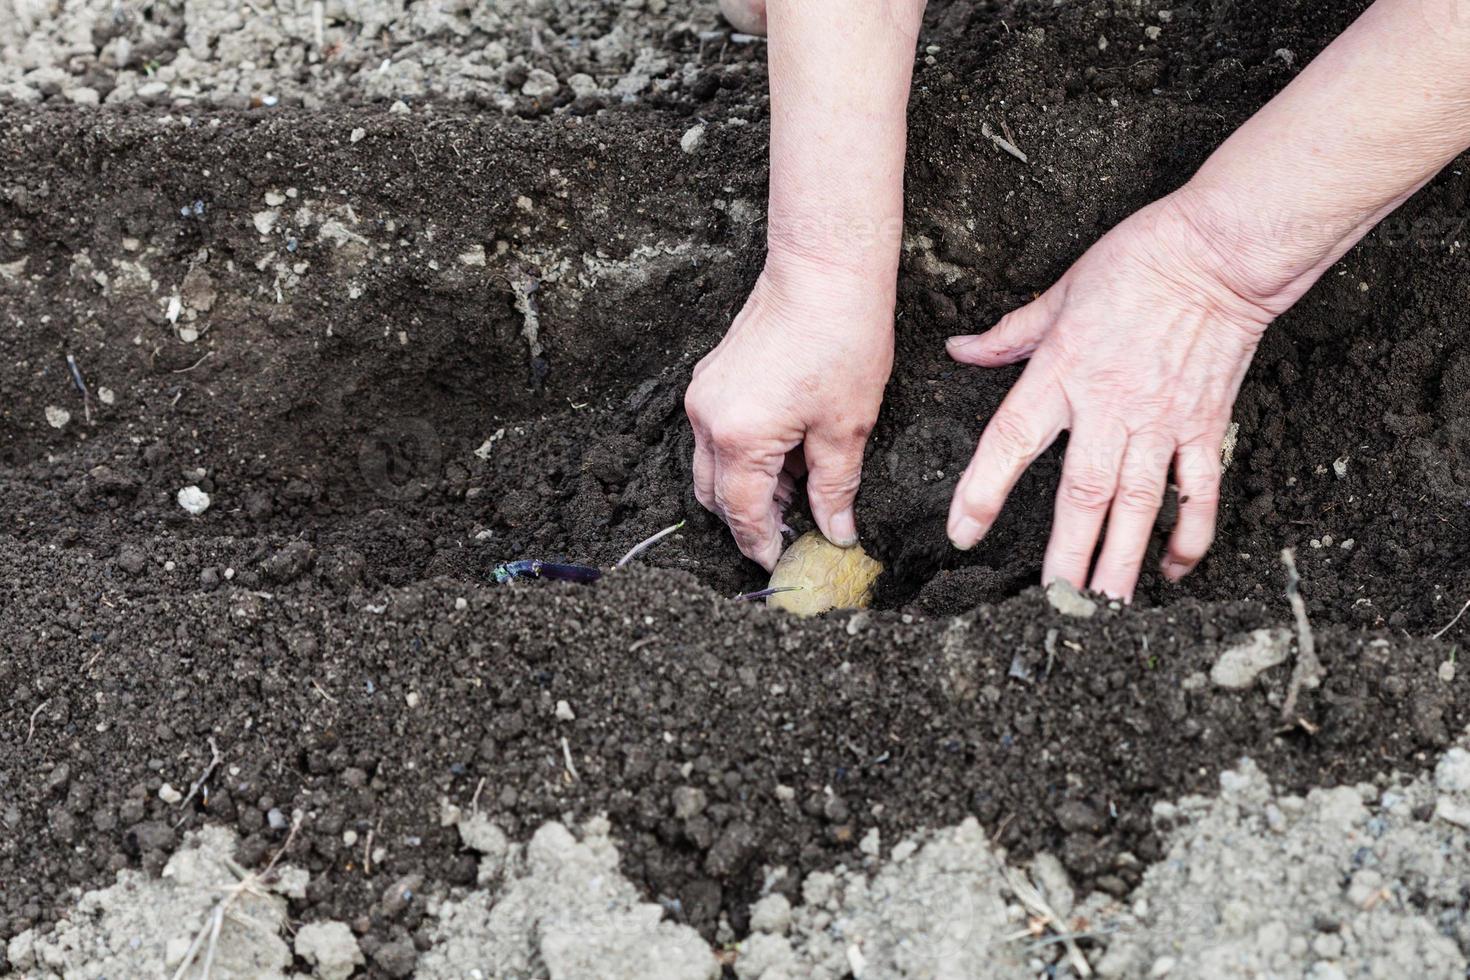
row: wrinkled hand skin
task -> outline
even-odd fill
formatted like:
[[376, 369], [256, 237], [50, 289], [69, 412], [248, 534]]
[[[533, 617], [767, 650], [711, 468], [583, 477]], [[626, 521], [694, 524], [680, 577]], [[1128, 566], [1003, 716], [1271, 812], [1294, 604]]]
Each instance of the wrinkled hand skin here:
[[853, 505], [861, 476], [863, 449], [876, 419], [893, 358], [893, 287], [874, 290], [870, 280], [859, 283], [837, 269], [768, 260], [766, 269], [721, 343], [697, 365], [684, 401], [695, 434], [694, 481], [698, 502], [727, 522], [742, 553], [770, 571], [782, 554], [781, 518], [802, 475], [806, 476], [808, 502], [817, 525], [832, 543], [847, 546], [857, 542]]
[[[1243, 250], [1208, 233], [1200, 203], [1185, 190], [1162, 199], [1118, 225], [1085, 253], [1053, 287], [982, 334], [949, 338], [948, 353], [962, 363], [994, 368], [1030, 358], [1025, 370], [985, 428], [972, 461], [959, 480], [948, 518], [948, 534], [957, 548], [970, 549], [990, 531], [1019, 475], [1065, 430], [1071, 430], [1042, 575], [1044, 584], [1059, 579], [1127, 601], [1131, 600], [1172, 468], [1179, 491], [1179, 515], [1162, 562], [1164, 576], [1176, 581], [1197, 566], [1213, 539], [1221, 478], [1221, 449], [1239, 387], [1265, 328], [1288, 304], [1274, 291], [1259, 293], [1248, 284], [1260, 280], [1234, 260]], [[1089, 580], [1088, 575], [1105, 523], [1107, 532]]]

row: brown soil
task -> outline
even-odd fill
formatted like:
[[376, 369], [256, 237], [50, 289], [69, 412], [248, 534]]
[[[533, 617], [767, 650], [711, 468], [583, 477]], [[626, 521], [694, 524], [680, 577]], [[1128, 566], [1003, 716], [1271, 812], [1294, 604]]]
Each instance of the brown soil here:
[[[0, 282], [0, 650], [0, 940], [55, 914], [119, 866], [160, 866], [184, 824], [233, 822], [255, 861], [281, 836], [271, 811], [308, 815], [291, 857], [315, 876], [298, 918], [344, 917], [373, 945], [422, 929], [422, 910], [390, 914], [375, 899], [404, 874], [424, 874], [429, 891], [474, 880], [474, 863], [439, 820], [442, 802], [480, 801], [513, 834], [565, 813], [610, 813], [631, 877], [708, 933], [723, 909], [736, 926], [767, 865], [803, 871], [851, 859], [868, 827], [887, 840], [972, 813], [1016, 852], [1055, 848], [1084, 883], [1124, 892], [1157, 848], [1147, 819], [1154, 800], [1212, 788], [1218, 771], [1248, 753], [1286, 789], [1416, 767], [1470, 720], [1470, 695], [1436, 671], [1470, 633], [1470, 618], [1429, 642], [1470, 593], [1470, 283], [1463, 254], [1469, 185], [1454, 166], [1346, 258], [1266, 338], [1235, 411], [1240, 433], [1214, 554], [1181, 588], [1147, 575], [1135, 608], [1062, 620], [1034, 590], [1060, 455], [1038, 462], [985, 546], [963, 556], [946, 549], [942, 521], [954, 478], [1015, 373], [959, 370], [942, 353], [944, 335], [985, 325], [1050, 282], [1107, 227], [1186, 178], [1219, 139], [1291, 77], [1283, 47], [1299, 66], [1349, 20], [1357, 5], [1262, 4], [1177, 12], [1158, 40], [1104, 3], [1021, 12], [951, 2], [931, 9], [914, 104], [898, 364], [868, 456], [858, 522], [888, 567], [878, 612], [805, 623], [727, 599], [761, 580], [692, 498], [680, 397], [690, 369], [735, 313], [761, 262], [765, 94], [720, 68], [650, 107], [574, 105], [529, 121], [453, 109], [214, 112], [8, 110], [0, 119], [0, 268], [26, 263]], [[1276, 731], [1287, 667], [1244, 694], [1187, 684], [1237, 632], [1288, 622], [1277, 551], [1294, 545], [1330, 679], [1302, 703], [1316, 734]], [[636, 539], [683, 518], [689, 526], [636, 567], [589, 587], [486, 581], [493, 564], [522, 556], [610, 563]], [[184, 814], [157, 797], [163, 782], [185, 791], [208, 764], [212, 737], [225, 759]], [[704, 813], [676, 822], [669, 795], [683, 784], [706, 790]], [[982, 122], [1007, 128], [1032, 161], [1024, 167], [980, 136]], [[174, 500], [191, 483], [212, 494], [212, 508], [193, 519]], [[709, 123], [704, 148], [686, 156], [678, 138], [697, 119]], [[65, 364], [70, 353], [91, 389], [90, 422]], [[47, 425], [48, 405], [71, 412], [64, 429]], [[387, 853], [364, 867], [367, 834]], [[280, 210], [263, 236], [251, 216]]]

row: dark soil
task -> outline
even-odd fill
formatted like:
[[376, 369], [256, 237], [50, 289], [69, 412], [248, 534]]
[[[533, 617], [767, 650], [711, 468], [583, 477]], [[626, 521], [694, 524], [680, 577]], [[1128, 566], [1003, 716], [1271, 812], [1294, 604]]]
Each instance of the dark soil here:
[[[1464, 254], [1468, 182], [1453, 166], [1335, 268], [1266, 338], [1235, 411], [1240, 434], [1213, 556], [1181, 587], [1147, 575], [1135, 608], [1064, 621], [1034, 586], [1061, 457], [1038, 462], [985, 546], [962, 556], [945, 548], [942, 522], [954, 479], [1015, 373], [959, 370], [942, 353], [944, 335], [983, 326], [1049, 283], [1112, 223], [1183, 181], [1217, 141], [1284, 84], [1298, 67], [1350, 19], [1359, 4], [1246, 4], [1177, 11], [1156, 41], [1143, 30], [1162, 21], [1097, 3], [1018, 10], [951, 2], [933, 8], [916, 79], [898, 365], [869, 452], [858, 520], [871, 549], [889, 563], [878, 612], [805, 623], [727, 599], [761, 580], [692, 498], [680, 398], [689, 370], [736, 312], [761, 263], [765, 94], [745, 70], [640, 107], [571, 106], [529, 121], [452, 110], [200, 113], [9, 110], [0, 119], [0, 267], [27, 262], [0, 282], [0, 733], [0, 939], [43, 922], [124, 865], [160, 866], [182, 831], [205, 820], [235, 824], [253, 861], [276, 843], [271, 810], [308, 816], [289, 859], [313, 871], [312, 891], [293, 916], [346, 918], [373, 944], [423, 929], [421, 911], [390, 917], [375, 899], [405, 873], [441, 888], [474, 881], [474, 863], [439, 820], [442, 803], [480, 798], [514, 834], [564, 814], [610, 813], [631, 876], [707, 933], [723, 910], [737, 927], [767, 865], [803, 871], [857, 858], [856, 842], [875, 825], [886, 840], [973, 814], [1016, 853], [1055, 848], [1083, 883], [1124, 892], [1158, 850], [1148, 819], [1153, 801], [1212, 789], [1219, 771], [1247, 753], [1291, 789], [1418, 768], [1470, 720], [1470, 689], [1438, 680], [1437, 666], [1470, 636], [1470, 618], [1430, 642], [1470, 593], [1470, 285]], [[1277, 552], [1297, 550], [1329, 681], [1302, 701], [1315, 733], [1276, 730], [1287, 667], [1244, 694], [1188, 683], [1240, 631], [1289, 622]], [[636, 567], [591, 586], [485, 582], [494, 563], [527, 556], [610, 563], [632, 543], [681, 518], [690, 525]], [[157, 798], [163, 781], [185, 790], [208, 764], [213, 737], [226, 761], [185, 816]], [[706, 789], [706, 811], [677, 823], [669, 794], [689, 783]], [[1003, 125], [1033, 161], [1023, 167], [979, 133]], [[193, 519], [173, 499], [191, 483], [213, 495], [210, 511]], [[710, 122], [705, 148], [686, 156], [678, 138], [696, 118]], [[70, 352], [91, 389], [90, 422], [65, 362]], [[267, 235], [251, 220], [292, 187]], [[177, 288], [187, 312], [171, 324], [167, 299]], [[45, 407], [67, 408], [71, 423], [50, 428]], [[364, 868], [367, 833], [387, 854]]]

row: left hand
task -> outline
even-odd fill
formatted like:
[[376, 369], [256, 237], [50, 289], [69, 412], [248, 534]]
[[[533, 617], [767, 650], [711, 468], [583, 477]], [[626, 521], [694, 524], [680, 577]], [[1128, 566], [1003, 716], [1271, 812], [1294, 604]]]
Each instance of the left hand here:
[[[1172, 467], [1179, 490], [1179, 515], [1161, 566], [1166, 577], [1176, 581], [1197, 566], [1213, 539], [1221, 478], [1221, 450], [1237, 392], [1265, 327], [1288, 305], [1266, 278], [1249, 274], [1244, 243], [1220, 242], [1200, 200], [1185, 189], [1133, 214], [1090, 248], [1051, 289], [983, 334], [949, 338], [950, 356], [964, 363], [995, 368], [1030, 357], [1030, 363], [985, 428], [973, 459], [959, 481], [948, 517], [948, 535], [958, 549], [972, 548], [991, 528], [1021, 473], [1066, 429], [1071, 431], [1042, 572], [1043, 584], [1060, 579], [1130, 602]], [[1089, 583], [1088, 576], [1105, 520], [1107, 533]]]

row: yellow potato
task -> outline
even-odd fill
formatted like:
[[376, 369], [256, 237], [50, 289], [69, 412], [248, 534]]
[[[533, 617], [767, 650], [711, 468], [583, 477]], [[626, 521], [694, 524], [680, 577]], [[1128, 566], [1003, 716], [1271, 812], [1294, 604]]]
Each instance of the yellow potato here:
[[767, 604], [803, 616], [809, 616], [839, 608], [866, 608], [871, 602], [874, 582], [883, 570], [882, 564], [866, 554], [860, 546], [842, 548], [833, 544], [816, 530], [804, 535], [791, 544], [780, 557], [769, 582], [771, 588], [795, 587], [797, 591], [782, 592], [768, 597]]

